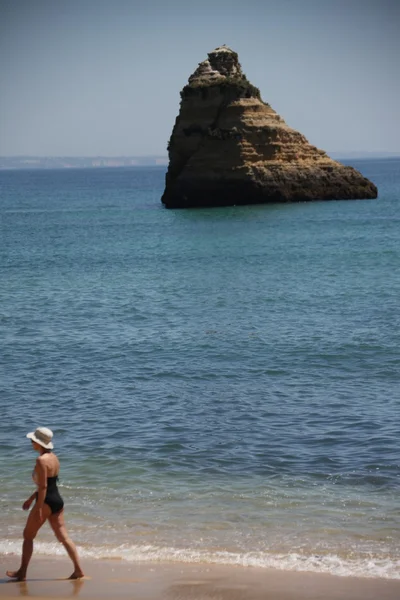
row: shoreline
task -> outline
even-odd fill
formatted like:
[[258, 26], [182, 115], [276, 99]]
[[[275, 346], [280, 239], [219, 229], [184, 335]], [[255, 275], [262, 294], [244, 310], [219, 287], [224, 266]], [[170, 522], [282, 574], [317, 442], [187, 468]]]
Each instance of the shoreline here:
[[82, 580], [71, 581], [66, 579], [73, 570], [68, 558], [55, 557], [43, 558], [33, 556], [26, 582], [15, 582], [5, 577], [6, 570], [18, 568], [20, 556], [14, 555], [0, 556], [0, 598], [8, 600], [22, 596], [61, 599], [72, 597], [99, 599], [117, 598], [121, 600], [136, 598], [151, 600], [217, 600], [322, 600], [390, 600], [400, 598], [400, 580], [377, 578], [364, 578], [305, 572], [284, 571], [251, 567], [160, 562], [148, 563], [131, 563], [120, 560], [83, 560], [83, 566], [86, 577]]

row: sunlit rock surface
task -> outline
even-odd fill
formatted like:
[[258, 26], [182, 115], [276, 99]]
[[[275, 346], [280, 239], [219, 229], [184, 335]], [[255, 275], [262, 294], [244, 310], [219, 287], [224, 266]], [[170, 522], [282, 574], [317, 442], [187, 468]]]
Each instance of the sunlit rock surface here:
[[282, 118], [261, 98], [259, 90], [249, 82], [243, 73], [236, 53], [225, 45], [209, 53], [208, 59], [200, 63], [181, 92], [181, 106], [169, 143], [169, 164], [162, 202], [169, 208], [176, 208], [317, 200], [377, 198], [377, 187], [356, 170], [331, 159], [325, 152], [310, 144], [302, 134], [288, 126]]

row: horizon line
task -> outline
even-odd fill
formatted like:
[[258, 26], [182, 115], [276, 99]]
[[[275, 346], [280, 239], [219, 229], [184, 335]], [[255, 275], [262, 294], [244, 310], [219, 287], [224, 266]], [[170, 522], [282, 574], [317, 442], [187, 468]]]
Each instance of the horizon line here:
[[[39, 159], [43, 158], [52, 159], [66, 158], [83, 159], [90, 159], [94, 158], [99, 159], [105, 158], [112, 159], [118, 159], [116, 158], [127, 159], [164, 158], [168, 158], [168, 154], [154, 153], [156, 154], [145, 154], [141, 155], [133, 154], [0, 154], [0, 159], [13, 159], [30, 158]], [[325, 154], [348, 155], [377, 155], [400, 156], [400, 150], [396, 151], [390, 151], [370, 150], [366, 151], [362, 150], [327, 150]]]

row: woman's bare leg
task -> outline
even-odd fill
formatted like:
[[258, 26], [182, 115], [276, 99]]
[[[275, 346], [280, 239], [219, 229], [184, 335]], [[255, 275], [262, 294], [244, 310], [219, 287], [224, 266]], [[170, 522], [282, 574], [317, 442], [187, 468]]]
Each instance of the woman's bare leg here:
[[29, 514], [23, 534], [23, 541], [21, 563], [20, 568], [16, 571], [7, 571], [6, 575], [19, 581], [25, 581], [27, 570], [33, 551], [34, 540], [39, 530], [51, 513], [50, 508], [45, 504], [42, 510], [42, 519], [39, 519], [39, 513], [35, 506]]
[[49, 518], [49, 523], [55, 533], [57, 540], [63, 544], [74, 566], [74, 570], [69, 579], [78, 579], [83, 577], [84, 575], [80, 565], [77, 550], [75, 545], [69, 537], [66, 529], [63, 509], [59, 513], [51, 514]]

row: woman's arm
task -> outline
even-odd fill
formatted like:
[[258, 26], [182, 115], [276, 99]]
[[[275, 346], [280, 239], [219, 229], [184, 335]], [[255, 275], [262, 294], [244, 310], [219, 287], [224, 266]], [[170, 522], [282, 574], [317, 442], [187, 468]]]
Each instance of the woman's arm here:
[[37, 502], [36, 506], [39, 512], [39, 518], [42, 519], [42, 512], [45, 498], [47, 489], [47, 469], [46, 464], [42, 457], [39, 457], [36, 462], [36, 471], [38, 478], [38, 491]]
[[32, 503], [36, 496], [36, 492], [34, 492], [23, 504], [22, 508], [24, 509], [22, 510], [29, 510], [30, 507]]

